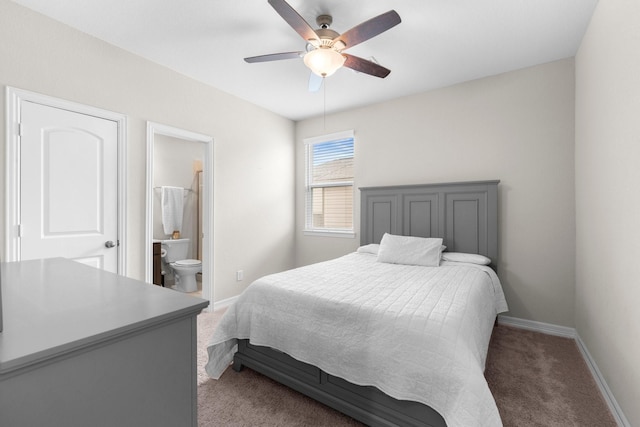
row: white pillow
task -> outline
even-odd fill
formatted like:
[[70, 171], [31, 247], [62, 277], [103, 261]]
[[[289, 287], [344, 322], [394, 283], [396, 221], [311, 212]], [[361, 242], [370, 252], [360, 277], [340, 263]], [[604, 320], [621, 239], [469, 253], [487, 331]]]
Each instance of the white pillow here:
[[482, 265], [488, 265], [491, 263], [491, 259], [485, 256], [478, 254], [465, 253], [451, 252], [442, 252], [442, 261], [461, 262], [470, 263]]
[[376, 255], [378, 254], [379, 246], [381, 245], [377, 244], [367, 244], [369, 245], [360, 246], [357, 250], [358, 253], [364, 253]]
[[418, 237], [393, 235], [385, 233], [380, 244], [377, 261], [388, 263], [427, 266], [438, 266], [440, 261], [442, 249], [442, 238], [424, 238]]

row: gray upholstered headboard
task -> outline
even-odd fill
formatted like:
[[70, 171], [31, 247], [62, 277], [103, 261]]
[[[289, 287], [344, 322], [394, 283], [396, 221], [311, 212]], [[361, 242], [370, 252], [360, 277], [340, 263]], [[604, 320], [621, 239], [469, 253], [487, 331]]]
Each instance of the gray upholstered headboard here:
[[496, 270], [498, 255], [498, 195], [497, 188], [499, 180], [434, 184], [361, 188], [361, 244], [379, 243], [384, 233], [423, 237], [442, 237], [448, 251], [482, 254], [492, 259], [492, 267]]

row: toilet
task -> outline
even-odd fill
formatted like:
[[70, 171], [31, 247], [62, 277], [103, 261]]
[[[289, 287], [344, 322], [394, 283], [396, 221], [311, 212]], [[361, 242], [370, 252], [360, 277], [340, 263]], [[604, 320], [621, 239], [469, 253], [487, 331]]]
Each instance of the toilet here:
[[183, 292], [193, 292], [198, 290], [196, 279], [196, 274], [202, 271], [202, 262], [199, 260], [187, 259], [190, 241], [188, 238], [181, 239], [161, 240], [161, 255], [166, 264], [170, 266], [175, 278], [175, 283], [173, 289]]

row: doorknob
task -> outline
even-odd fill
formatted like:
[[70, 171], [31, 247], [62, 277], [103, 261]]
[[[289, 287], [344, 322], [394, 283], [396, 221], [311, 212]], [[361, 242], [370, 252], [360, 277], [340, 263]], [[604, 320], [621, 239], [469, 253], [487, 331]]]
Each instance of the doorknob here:
[[108, 241], [106, 242], [105, 243], [105, 247], [110, 248], [114, 247], [115, 246], [116, 246], [114, 242], [112, 241]]

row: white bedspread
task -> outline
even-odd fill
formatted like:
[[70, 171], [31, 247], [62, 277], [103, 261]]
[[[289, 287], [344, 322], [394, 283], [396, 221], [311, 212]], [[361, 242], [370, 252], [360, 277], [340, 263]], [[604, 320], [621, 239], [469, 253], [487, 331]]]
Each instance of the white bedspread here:
[[328, 373], [360, 385], [373, 385], [396, 399], [419, 401], [430, 406], [443, 416], [449, 427], [502, 426], [496, 405], [483, 374], [490, 336], [496, 315], [508, 309], [499, 280], [491, 268], [476, 265], [444, 262], [439, 268], [378, 263], [374, 255], [353, 253], [337, 259], [263, 277], [252, 284], [226, 312], [213, 335], [208, 348], [209, 358], [206, 369], [211, 378], [219, 378], [232, 361], [238, 338], [249, 339], [252, 344], [276, 348], [301, 361], [317, 366]]

